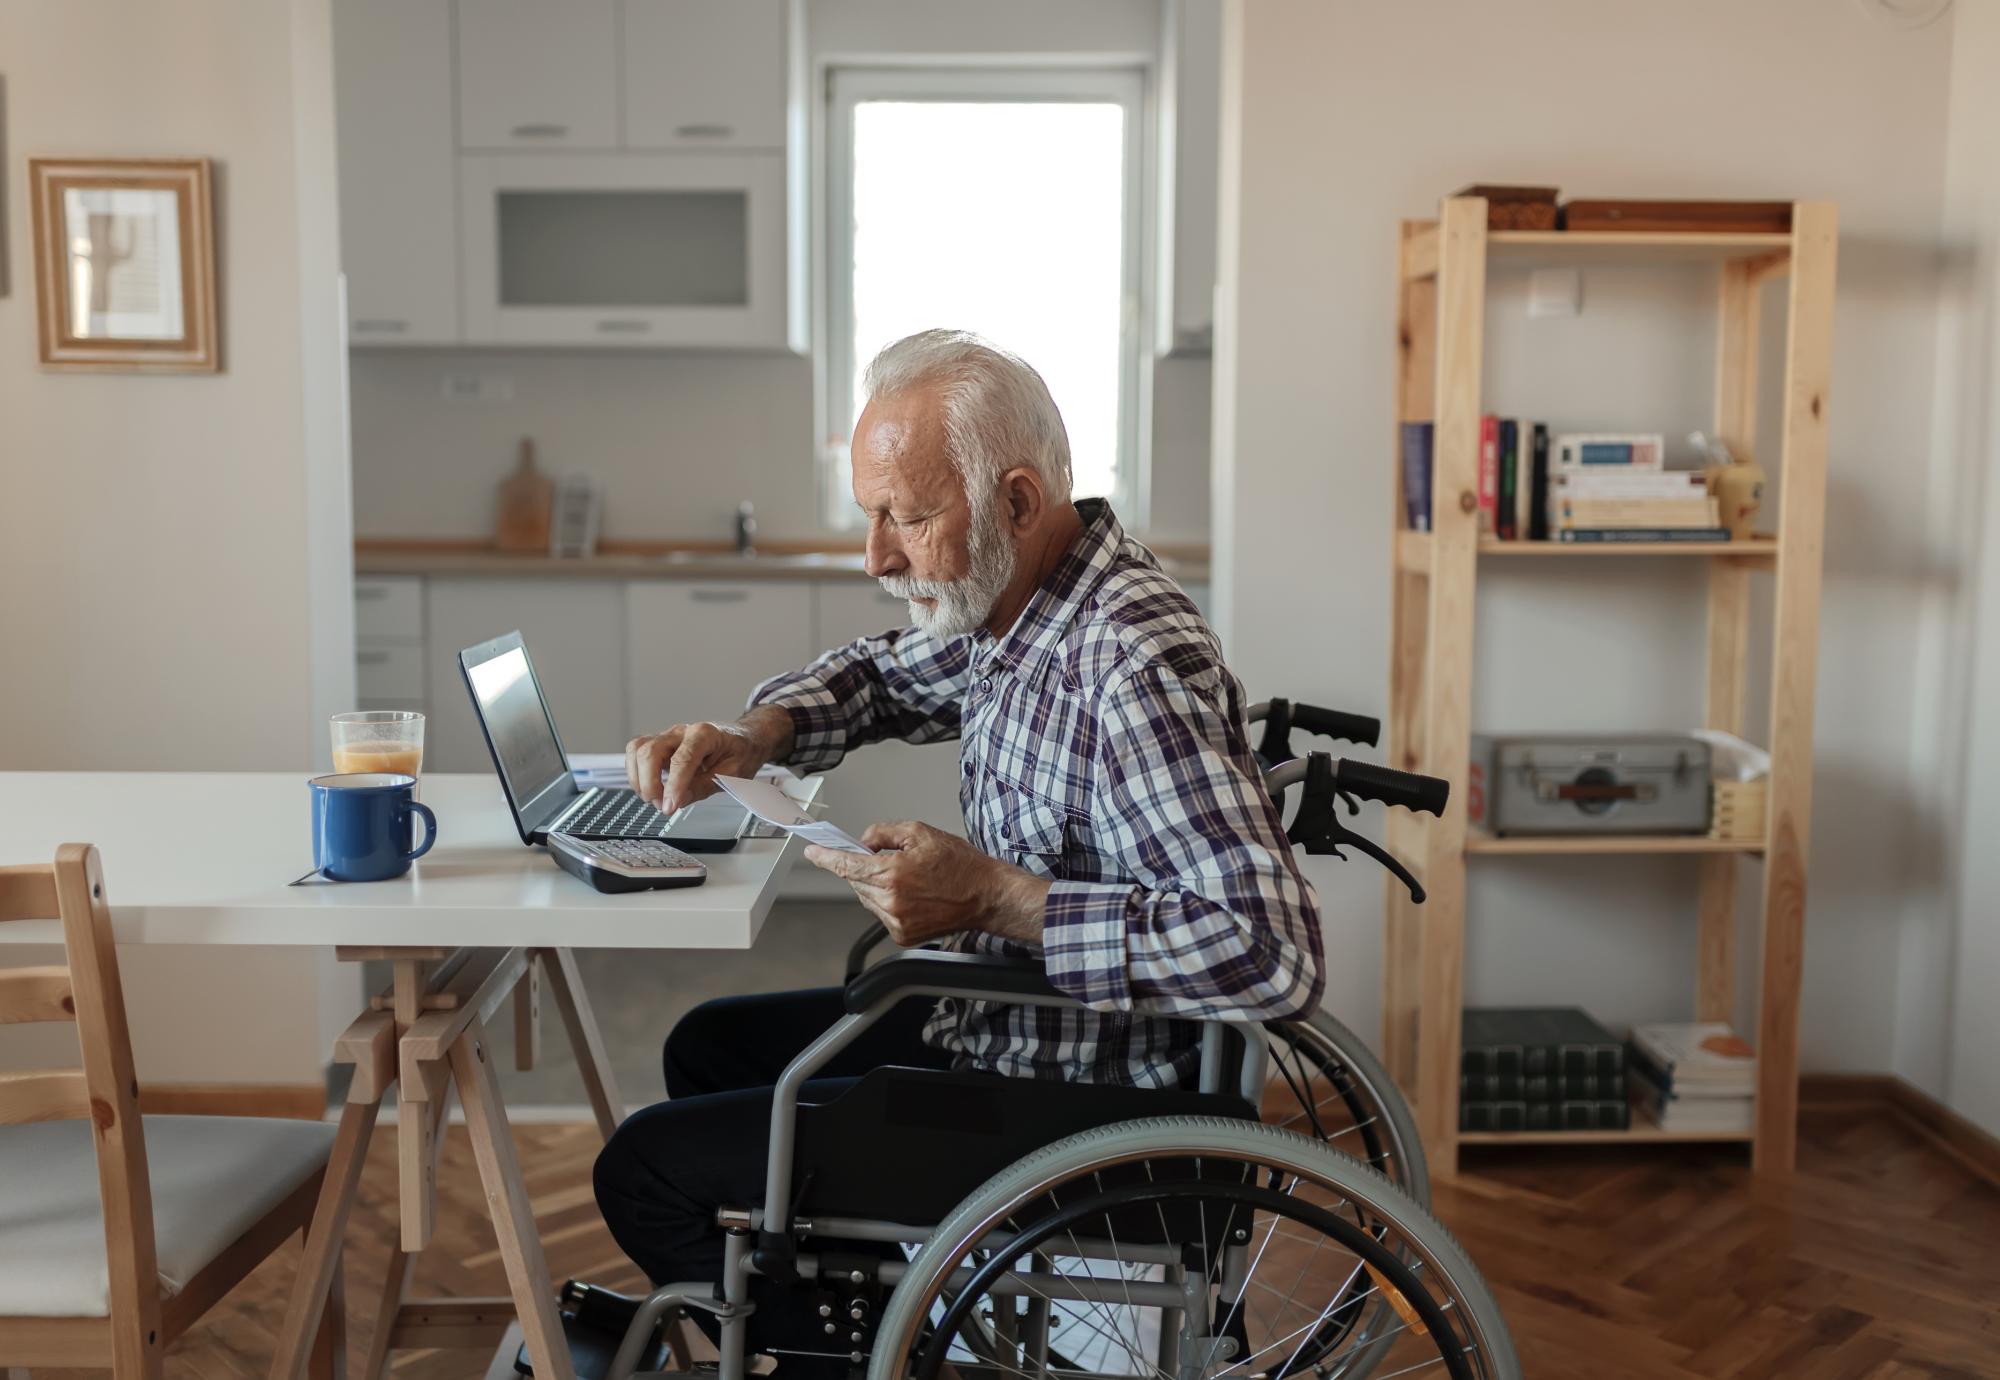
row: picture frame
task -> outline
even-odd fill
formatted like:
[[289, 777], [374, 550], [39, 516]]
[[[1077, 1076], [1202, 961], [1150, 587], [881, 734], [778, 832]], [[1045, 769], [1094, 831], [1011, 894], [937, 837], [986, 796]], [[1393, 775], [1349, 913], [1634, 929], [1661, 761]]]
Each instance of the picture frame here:
[[210, 373], [220, 371], [212, 170], [208, 158], [184, 159], [30, 159], [29, 173], [41, 366], [50, 370]]

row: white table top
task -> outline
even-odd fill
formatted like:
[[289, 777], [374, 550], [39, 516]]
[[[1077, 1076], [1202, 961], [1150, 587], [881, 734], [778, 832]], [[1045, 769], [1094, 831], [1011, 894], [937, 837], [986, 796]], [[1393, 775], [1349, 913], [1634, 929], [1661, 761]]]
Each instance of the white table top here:
[[[439, 816], [439, 841], [403, 878], [378, 883], [286, 885], [312, 867], [307, 779], [305, 773], [0, 773], [0, 864], [48, 862], [62, 842], [93, 842], [101, 852], [116, 939], [125, 944], [543, 946], [586, 948], [748, 948], [755, 940], [783, 878], [803, 846], [795, 839], [745, 839], [733, 852], [704, 856], [710, 877], [696, 888], [603, 895], [558, 868], [544, 849], [521, 844], [496, 778], [489, 774], [430, 774], [422, 778], [421, 799]], [[0, 924], [0, 944], [60, 942], [56, 921]]]

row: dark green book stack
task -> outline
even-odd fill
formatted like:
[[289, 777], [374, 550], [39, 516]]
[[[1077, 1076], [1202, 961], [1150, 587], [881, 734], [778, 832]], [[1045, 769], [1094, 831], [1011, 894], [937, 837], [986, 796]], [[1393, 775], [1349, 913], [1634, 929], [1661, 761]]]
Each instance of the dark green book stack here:
[[1578, 1007], [1561, 1008], [1467, 1008], [1462, 1012], [1460, 1131], [1623, 1130], [1629, 1128], [1624, 1045]]

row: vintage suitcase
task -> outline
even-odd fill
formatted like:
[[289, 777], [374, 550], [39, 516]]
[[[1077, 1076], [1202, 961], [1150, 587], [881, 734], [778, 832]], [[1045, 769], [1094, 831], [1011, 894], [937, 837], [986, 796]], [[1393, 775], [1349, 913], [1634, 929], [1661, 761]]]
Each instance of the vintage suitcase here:
[[1686, 735], [1654, 734], [1646, 735], [1524, 735], [1473, 739], [1472, 779], [1485, 787], [1469, 793], [1471, 822], [1499, 835], [1542, 834], [1704, 834], [1709, 828], [1711, 803], [1709, 747], [1702, 740]]

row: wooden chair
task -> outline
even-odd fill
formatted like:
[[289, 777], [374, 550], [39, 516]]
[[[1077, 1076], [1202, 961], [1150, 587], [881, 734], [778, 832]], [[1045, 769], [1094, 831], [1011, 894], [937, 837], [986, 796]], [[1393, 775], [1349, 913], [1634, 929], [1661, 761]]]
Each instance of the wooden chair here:
[[[75, 1022], [82, 1067], [0, 1074], [0, 1374], [11, 1368], [109, 1368], [116, 1380], [149, 1380], [161, 1376], [165, 1348], [287, 1239], [309, 1225], [333, 1132], [321, 1123], [252, 1117], [142, 1116], [99, 855], [91, 845], [65, 844], [52, 865], [0, 867], [0, 922], [60, 918], [67, 963], [59, 966], [0, 969], [0, 1023]], [[337, 1284], [314, 1348], [313, 1376], [342, 1374], [342, 1314]]]

